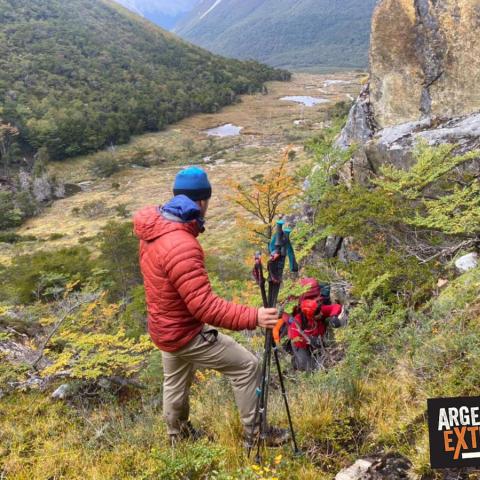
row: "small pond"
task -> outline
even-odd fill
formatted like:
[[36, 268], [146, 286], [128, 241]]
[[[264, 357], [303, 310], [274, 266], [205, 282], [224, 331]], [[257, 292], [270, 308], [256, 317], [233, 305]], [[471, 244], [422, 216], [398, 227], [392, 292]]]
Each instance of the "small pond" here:
[[312, 107], [316, 105], [328, 103], [330, 102], [329, 100], [322, 98], [307, 96], [285, 96], [287, 97], [283, 97], [279, 100], [285, 101], [289, 101], [293, 102], [300, 103], [308, 107]]
[[324, 87], [327, 87], [335, 85], [348, 85], [352, 83], [352, 82], [344, 80], [326, 80], [324, 83]]
[[226, 137], [233, 136], [239, 136], [243, 127], [236, 126], [232, 124], [226, 124], [221, 126], [220, 126], [207, 130], [206, 133], [209, 136]]

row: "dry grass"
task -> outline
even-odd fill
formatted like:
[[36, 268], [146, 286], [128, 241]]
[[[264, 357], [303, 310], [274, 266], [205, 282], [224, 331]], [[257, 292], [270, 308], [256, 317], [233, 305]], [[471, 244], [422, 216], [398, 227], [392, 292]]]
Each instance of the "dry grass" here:
[[[58, 177], [69, 183], [88, 182], [83, 191], [69, 198], [57, 201], [40, 215], [24, 224], [17, 232], [22, 235], [32, 235], [41, 240], [48, 240], [53, 233], [63, 234], [62, 238], [46, 242], [13, 246], [1, 245], [0, 260], [7, 263], [12, 256], [38, 249], [74, 245], [80, 240], [94, 236], [108, 220], [116, 217], [115, 207], [124, 204], [131, 214], [143, 206], [165, 202], [171, 195], [171, 184], [176, 173], [181, 166], [195, 163], [204, 166], [212, 181], [214, 192], [209, 213], [208, 229], [202, 240], [206, 248], [214, 247], [219, 241], [233, 237], [235, 210], [230, 204], [226, 209], [228, 189], [225, 180], [233, 178], [241, 183], [248, 183], [253, 176], [266, 172], [277, 160], [286, 146], [290, 144], [297, 153], [293, 168], [302, 164], [306, 158], [303, 152], [304, 140], [324, 127], [325, 112], [338, 101], [347, 99], [347, 95], [356, 95], [360, 88], [358, 74], [341, 73], [328, 75], [295, 74], [292, 82], [271, 82], [268, 86], [268, 95], [257, 94], [243, 97], [241, 103], [227, 107], [218, 113], [197, 115], [182, 121], [159, 133], [142, 135], [133, 139], [129, 144], [115, 148], [115, 155], [121, 161], [127, 160], [138, 150], [149, 152], [163, 152], [166, 158], [165, 162], [150, 168], [128, 168], [106, 179], [93, 178], [89, 166], [93, 156], [77, 158], [53, 164], [51, 168]], [[241, 136], [219, 139], [209, 142], [204, 130], [227, 123], [233, 123], [244, 128]], [[330, 99], [331, 103], [310, 108], [303, 108], [297, 104], [278, 100], [286, 95], [301, 95], [320, 96]], [[105, 204], [105, 215], [94, 218], [86, 218], [75, 213], [91, 202]], [[185, 143], [191, 140], [197, 153], [193, 158], [185, 149]], [[325, 80], [348, 80], [350, 84], [337, 84], [324, 87]], [[208, 164], [199, 159], [204, 155], [213, 155], [216, 160]], [[294, 121], [303, 117], [307, 122], [304, 126], [295, 126]], [[116, 189], [111, 186], [115, 183], [120, 186]]]

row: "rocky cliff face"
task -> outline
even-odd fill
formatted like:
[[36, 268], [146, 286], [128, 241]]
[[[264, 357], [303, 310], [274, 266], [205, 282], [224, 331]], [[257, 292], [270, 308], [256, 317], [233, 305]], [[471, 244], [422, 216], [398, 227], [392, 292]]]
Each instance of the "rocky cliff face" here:
[[412, 163], [412, 147], [421, 139], [433, 145], [447, 142], [459, 144], [464, 151], [480, 147], [480, 44], [480, 0], [380, 0], [373, 15], [370, 55], [370, 81], [351, 110], [348, 122], [337, 143], [342, 149], [354, 144], [360, 145], [350, 164], [344, 172], [344, 181], [354, 180], [362, 182], [383, 163], [390, 162], [407, 169]]
[[480, 0], [382, 0], [378, 5], [373, 17], [370, 58], [371, 68], [371, 101], [379, 127], [385, 127], [400, 123], [420, 120], [427, 117], [450, 117], [470, 114], [480, 110], [480, 43], [478, 35], [480, 30]]

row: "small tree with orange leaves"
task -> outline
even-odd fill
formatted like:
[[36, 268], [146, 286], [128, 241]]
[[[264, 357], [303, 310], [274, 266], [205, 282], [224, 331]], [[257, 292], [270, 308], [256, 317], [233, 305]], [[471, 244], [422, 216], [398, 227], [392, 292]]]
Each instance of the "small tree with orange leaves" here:
[[295, 179], [288, 171], [288, 161], [295, 155], [292, 149], [288, 148], [282, 156], [277, 166], [264, 175], [255, 178], [251, 185], [244, 185], [231, 180], [229, 184], [233, 191], [229, 198], [247, 212], [249, 216], [239, 216], [237, 220], [249, 233], [249, 239], [255, 242], [262, 241], [268, 241], [272, 238], [275, 220], [281, 215], [287, 213], [291, 198], [301, 193]]

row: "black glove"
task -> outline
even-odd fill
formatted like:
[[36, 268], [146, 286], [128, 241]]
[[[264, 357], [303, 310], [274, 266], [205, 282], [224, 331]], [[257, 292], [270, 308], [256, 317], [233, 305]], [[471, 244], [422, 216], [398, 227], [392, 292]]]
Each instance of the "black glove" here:
[[340, 328], [342, 325], [342, 323], [338, 316], [333, 316], [329, 318], [329, 323], [331, 327], [336, 328]]
[[346, 309], [342, 307], [342, 312], [337, 316], [333, 316], [328, 319], [328, 322], [330, 326], [334, 328], [338, 328], [347, 326], [348, 322], [348, 313]]

